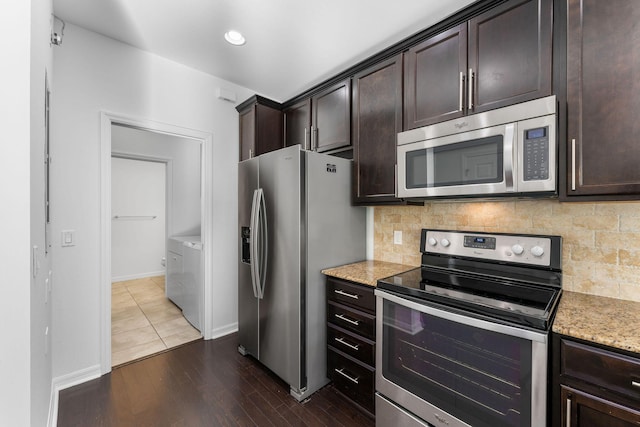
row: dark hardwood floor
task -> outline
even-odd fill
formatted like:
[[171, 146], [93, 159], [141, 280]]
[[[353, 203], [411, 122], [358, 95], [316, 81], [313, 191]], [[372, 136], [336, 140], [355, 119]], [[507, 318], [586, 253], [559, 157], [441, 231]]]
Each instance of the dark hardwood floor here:
[[375, 422], [352, 405], [329, 384], [301, 404], [291, 397], [286, 384], [252, 358], [241, 356], [237, 351], [237, 335], [233, 334], [216, 340], [199, 340], [143, 360], [116, 368], [109, 374], [95, 380], [61, 391], [59, 396], [58, 427], [79, 426], [182, 426], [186, 427], [209, 426], [374, 426]]

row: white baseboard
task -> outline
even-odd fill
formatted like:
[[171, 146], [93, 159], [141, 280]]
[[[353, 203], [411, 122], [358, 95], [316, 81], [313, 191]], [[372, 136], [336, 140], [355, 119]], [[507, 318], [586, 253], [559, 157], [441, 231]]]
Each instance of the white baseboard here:
[[101, 377], [100, 365], [96, 365], [91, 367], [52, 379], [52, 381], [48, 426], [53, 427], [57, 427], [58, 410], [59, 396], [59, 392], [65, 389]]
[[151, 277], [160, 276], [164, 276], [165, 274], [165, 270], [161, 270], [161, 271], [142, 273], [132, 274], [133, 275], [116, 276], [111, 279], [112, 283], [117, 282], [131, 280]]
[[205, 338], [206, 340], [219, 338], [237, 331], [238, 329], [238, 324], [239, 323], [235, 322], [234, 323], [220, 327], [212, 329], [211, 332], [210, 336], [206, 336]]

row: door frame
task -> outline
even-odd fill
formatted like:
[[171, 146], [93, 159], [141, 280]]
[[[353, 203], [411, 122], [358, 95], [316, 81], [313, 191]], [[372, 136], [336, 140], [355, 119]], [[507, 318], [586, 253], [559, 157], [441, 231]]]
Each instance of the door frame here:
[[157, 133], [171, 135], [193, 140], [201, 144], [201, 231], [203, 258], [204, 304], [202, 333], [205, 339], [212, 339], [212, 287], [213, 265], [211, 257], [211, 246], [213, 239], [213, 135], [207, 132], [125, 115], [102, 111], [100, 115], [101, 127], [100, 158], [100, 305], [100, 370], [102, 375], [111, 371], [111, 154], [111, 126], [115, 124]]

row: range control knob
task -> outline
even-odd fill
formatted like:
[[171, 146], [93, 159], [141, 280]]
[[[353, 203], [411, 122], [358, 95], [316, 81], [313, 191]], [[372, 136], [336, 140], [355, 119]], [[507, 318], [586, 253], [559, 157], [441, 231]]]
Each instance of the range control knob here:
[[443, 238], [440, 243], [442, 244], [442, 246], [446, 247], [450, 246], [450, 241], [448, 239], [444, 238]]
[[435, 238], [431, 237], [428, 240], [429, 245], [434, 246], [438, 245], [437, 244], [437, 240]]
[[538, 246], [535, 246], [531, 248], [531, 253], [536, 257], [540, 257], [544, 254], [544, 250], [542, 247]]
[[519, 244], [513, 244], [511, 248], [512, 252], [517, 255], [521, 255], [524, 251], [524, 247]]

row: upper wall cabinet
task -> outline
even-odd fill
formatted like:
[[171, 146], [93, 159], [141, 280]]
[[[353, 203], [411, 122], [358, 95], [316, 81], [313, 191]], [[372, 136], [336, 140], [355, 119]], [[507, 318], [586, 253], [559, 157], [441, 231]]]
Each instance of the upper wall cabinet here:
[[284, 109], [285, 119], [285, 145], [290, 146], [300, 144], [304, 149], [321, 152], [333, 151], [351, 147], [351, 132], [350, 125], [351, 103], [351, 80], [347, 79], [324, 89], [310, 98], [305, 99]]
[[283, 118], [282, 113], [278, 104], [265, 98], [258, 96], [254, 96], [236, 107], [239, 114], [239, 131], [240, 135], [239, 160], [241, 161], [271, 151], [278, 149], [283, 147]]
[[595, 196], [590, 199], [622, 199], [637, 198], [640, 193], [640, 146], [637, 139], [640, 134], [640, 121], [637, 116], [640, 109], [640, 56], [638, 48], [640, 37], [640, 3], [636, 0], [618, 0], [606, 2], [595, 0], [568, 0], [567, 57], [567, 109], [568, 113], [567, 130], [567, 196]]
[[315, 151], [322, 152], [340, 149], [351, 146], [351, 129], [350, 125], [351, 103], [351, 80], [347, 79], [325, 89], [313, 96], [311, 100], [312, 110], [311, 149]]
[[353, 202], [357, 204], [375, 204], [400, 202], [395, 197], [395, 178], [396, 136], [402, 127], [402, 54], [392, 58], [356, 74], [353, 78], [353, 100], [352, 127], [354, 151], [354, 173], [353, 177], [354, 195]]
[[311, 118], [311, 99], [309, 98], [292, 105], [284, 110], [285, 122], [285, 146], [301, 145], [304, 149], [309, 150], [310, 146]]
[[468, 21], [424, 41], [408, 50], [405, 57], [405, 72], [404, 129], [410, 129], [458, 117], [546, 96], [551, 94], [552, 68], [552, 0], [510, 0]]

